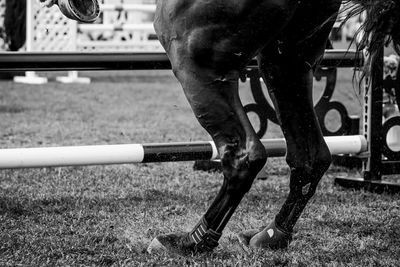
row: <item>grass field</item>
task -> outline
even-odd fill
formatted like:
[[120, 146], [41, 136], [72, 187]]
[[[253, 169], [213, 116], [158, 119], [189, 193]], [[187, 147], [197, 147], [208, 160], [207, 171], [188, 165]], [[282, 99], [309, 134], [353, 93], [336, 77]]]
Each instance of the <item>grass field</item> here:
[[[179, 230], [189, 230], [199, 219], [217, 192], [222, 181], [221, 174], [193, 171], [192, 162], [176, 163], [33, 169], [0, 171], [0, 266], [161, 266], [165, 265], [220, 266], [400, 266], [400, 195], [381, 195], [360, 191], [356, 192], [333, 186], [333, 178], [337, 175], [358, 176], [358, 171], [332, 167], [324, 177], [315, 196], [295, 227], [294, 239], [288, 250], [244, 252], [235, 242], [235, 233], [266, 224], [272, 219], [282, 204], [288, 191], [288, 171], [284, 159], [275, 158], [268, 161], [268, 180], [257, 180], [228, 225], [219, 247], [214, 253], [189, 257], [169, 255], [149, 255], [144, 251], [151, 239], [158, 234]], [[89, 73], [93, 78], [92, 85], [64, 85], [53, 82], [40, 86], [28, 86], [5, 81], [0, 81], [0, 143], [3, 148], [19, 147], [158, 142], [208, 140], [208, 136], [195, 120], [179, 86], [169, 72], [114, 72], [110, 73]], [[351, 71], [341, 71], [335, 98], [347, 102], [350, 114], [357, 114], [361, 109], [358, 93], [351, 83]], [[280, 136], [279, 128], [271, 125], [267, 137]], [[249, 100], [247, 85], [243, 85], [241, 91], [243, 99]]]

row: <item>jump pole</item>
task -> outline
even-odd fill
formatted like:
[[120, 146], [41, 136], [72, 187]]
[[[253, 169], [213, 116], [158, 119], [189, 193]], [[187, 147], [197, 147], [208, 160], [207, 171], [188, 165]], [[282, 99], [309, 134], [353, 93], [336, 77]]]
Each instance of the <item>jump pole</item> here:
[[139, 31], [154, 32], [154, 28], [153, 24], [149, 23], [142, 23], [138, 24], [122, 24], [118, 25], [112, 24], [80, 24], [78, 25], [78, 29], [82, 31], [93, 31], [97, 30], [98, 31]]
[[[15, 71], [57, 71], [80, 70], [140, 70], [148, 70], [171, 69], [171, 65], [167, 55], [163, 52], [143, 52], [139, 53], [121, 52], [53, 52], [49, 53], [45, 52], [0, 52], [0, 72]], [[362, 66], [363, 62], [362, 53], [352, 50], [348, 51], [347, 50], [326, 50], [320, 65], [322, 67], [339, 67], [343, 68], [348, 67]], [[254, 60], [249, 63], [248, 67], [253, 68], [257, 68], [257, 62]]]
[[100, 4], [100, 10], [105, 11], [138, 11], [143, 12], [154, 13], [156, 10], [156, 5], [150, 4]]
[[[2, 149], [0, 151], [0, 169], [34, 168], [45, 167], [79, 166], [121, 164], [138, 163], [161, 162], [187, 161], [202, 160], [213, 160], [218, 159], [218, 152], [214, 143], [210, 141], [204, 142], [171, 143], [106, 145], [53, 147]], [[367, 143], [365, 137], [358, 135], [352, 136], [324, 137], [332, 154], [359, 154], [367, 150]], [[268, 157], [281, 157], [286, 155], [286, 144], [284, 139], [263, 139], [262, 142], [266, 150]]]

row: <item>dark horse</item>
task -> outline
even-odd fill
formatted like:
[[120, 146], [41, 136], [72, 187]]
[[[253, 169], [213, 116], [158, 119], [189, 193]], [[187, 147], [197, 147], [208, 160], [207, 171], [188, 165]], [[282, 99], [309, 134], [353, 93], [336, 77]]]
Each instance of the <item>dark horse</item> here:
[[[224, 229], [241, 200], [250, 188], [257, 174], [266, 163], [267, 157], [263, 146], [250, 123], [238, 96], [238, 79], [242, 69], [256, 56], [258, 60], [259, 67], [276, 110], [287, 145], [286, 161], [290, 168], [290, 191], [288, 197], [273, 221], [260, 229], [241, 233], [238, 238], [244, 245], [254, 248], [284, 248], [289, 245], [294, 226], [308, 202], [315, 192], [319, 181], [331, 163], [331, 155], [322, 135], [313, 107], [312, 92], [314, 66], [320, 61], [341, 4], [339, 0], [158, 0], [154, 25], [156, 32], [170, 59], [174, 73], [181, 84], [197, 119], [215, 141], [221, 159], [224, 179], [221, 189], [209, 208], [190, 232], [171, 233], [156, 237], [148, 248], [150, 252], [160, 249], [184, 254], [188, 253], [210, 251], [216, 247]], [[363, 30], [362, 48], [366, 48], [372, 57], [386, 43], [391, 40], [399, 52], [400, 36], [400, 4], [398, 0], [354, 0], [349, 14], [367, 11], [367, 17]], [[95, 0], [77, 1], [77, 6], [82, 2], [95, 2]], [[59, 0], [74, 3], [72, 0]]]

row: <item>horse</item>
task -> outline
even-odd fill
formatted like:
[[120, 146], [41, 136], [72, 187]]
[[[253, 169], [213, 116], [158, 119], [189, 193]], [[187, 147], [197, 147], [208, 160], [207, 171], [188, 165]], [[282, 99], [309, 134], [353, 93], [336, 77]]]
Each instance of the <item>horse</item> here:
[[[156, 33], [170, 60], [174, 74], [182, 86], [187, 99], [199, 123], [209, 134], [215, 143], [219, 153], [224, 179], [220, 190], [207, 210], [191, 231], [170, 233], [155, 237], [148, 247], [150, 253], [165, 251], [183, 254], [209, 252], [216, 248], [226, 226], [245, 194], [249, 191], [256, 176], [268, 160], [265, 151], [247, 116], [238, 94], [238, 80], [242, 71], [253, 58], [257, 58], [260, 71], [274, 105], [280, 126], [287, 143], [286, 161], [290, 169], [289, 193], [283, 205], [272, 221], [263, 225], [260, 229], [249, 230], [238, 234], [238, 240], [247, 248], [278, 249], [287, 248], [291, 241], [294, 227], [306, 206], [315, 193], [319, 182], [331, 163], [331, 155], [322, 135], [313, 106], [312, 93], [314, 68], [322, 58], [330, 33], [342, 4], [340, 0], [158, 0], [154, 23]], [[396, 0], [352, 0], [348, 11], [349, 16], [366, 11], [366, 20], [362, 27], [363, 34], [358, 49], [366, 49], [371, 61], [383, 46], [391, 41], [398, 53], [400, 45], [400, 3]], [[85, 9], [97, 0], [59, 0]], [[46, 0], [47, 4], [57, 3], [57, 0]]]

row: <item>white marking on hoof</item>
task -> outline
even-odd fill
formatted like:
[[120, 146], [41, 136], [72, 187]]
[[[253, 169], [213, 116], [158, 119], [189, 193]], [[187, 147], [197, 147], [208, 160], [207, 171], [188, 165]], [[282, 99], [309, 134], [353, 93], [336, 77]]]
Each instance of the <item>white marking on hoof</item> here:
[[272, 238], [274, 235], [274, 230], [273, 229], [269, 229], [267, 232], [270, 238]]
[[147, 249], [147, 252], [150, 254], [159, 252], [163, 251], [167, 251], [166, 247], [156, 238], [154, 238], [151, 242]]

